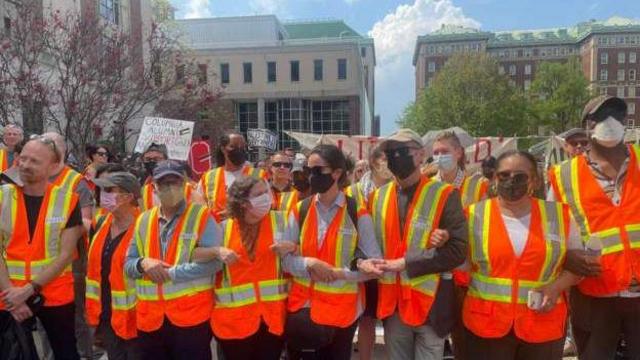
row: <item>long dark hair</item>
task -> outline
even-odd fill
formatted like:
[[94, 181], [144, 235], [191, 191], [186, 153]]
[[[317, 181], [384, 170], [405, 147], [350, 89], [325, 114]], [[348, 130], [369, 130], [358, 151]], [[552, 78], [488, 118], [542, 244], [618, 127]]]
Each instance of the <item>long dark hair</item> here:
[[230, 143], [232, 135], [236, 135], [244, 137], [240, 132], [233, 130], [226, 132], [219, 137], [218, 141], [214, 155], [214, 158], [216, 162], [216, 167], [220, 167], [225, 165], [225, 157], [223, 151], [222, 153], [222, 148], [226, 146]]
[[318, 155], [324, 160], [328, 163], [328, 165], [332, 170], [341, 169], [342, 173], [340, 177], [337, 182], [339, 187], [342, 188], [347, 181], [347, 161], [345, 156], [341, 150], [337, 146], [328, 144], [323, 144], [315, 147], [311, 152], [310, 156], [314, 154]]

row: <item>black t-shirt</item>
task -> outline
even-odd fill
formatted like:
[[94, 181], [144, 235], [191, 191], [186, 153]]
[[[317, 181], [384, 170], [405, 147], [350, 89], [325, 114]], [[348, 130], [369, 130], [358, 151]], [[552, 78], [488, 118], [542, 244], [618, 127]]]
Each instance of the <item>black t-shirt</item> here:
[[[24, 198], [28, 221], [30, 238], [31, 238], [34, 232], [37, 225], [38, 217], [39, 213], [44, 197], [45, 196], [31, 196], [24, 194]], [[76, 226], [83, 225], [82, 217], [80, 209], [78, 205], [76, 204], [66, 224], [65, 229], [70, 228]]]

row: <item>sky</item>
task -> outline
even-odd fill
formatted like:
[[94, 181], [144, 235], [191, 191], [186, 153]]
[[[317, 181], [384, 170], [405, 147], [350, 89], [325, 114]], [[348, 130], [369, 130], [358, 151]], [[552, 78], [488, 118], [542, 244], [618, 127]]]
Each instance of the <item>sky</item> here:
[[396, 122], [403, 109], [415, 97], [414, 72], [412, 58], [417, 36], [432, 32], [445, 23], [478, 28], [490, 31], [536, 29], [571, 26], [590, 19], [603, 20], [615, 15], [640, 19], [640, 1], [636, 0], [170, 0], [177, 9], [177, 18], [193, 18], [266, 14], [275, 14], [282, 20], [341, 19], [361, 34], [374, 38], [376, 50], [376, 98], [375, 111], [382, 119], [381, 130], [383, 135], [388, 134], [398, 127]]

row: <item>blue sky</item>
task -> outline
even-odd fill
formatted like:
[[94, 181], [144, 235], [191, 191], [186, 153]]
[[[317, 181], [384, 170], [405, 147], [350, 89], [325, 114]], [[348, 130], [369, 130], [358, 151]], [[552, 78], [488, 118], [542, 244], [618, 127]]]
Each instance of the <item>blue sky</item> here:
[[320, 19], [325, 18], [342, 19], [361, 34], [371, 36], [375, 39], [378, 65], [376, 71], [376, 113], [382, 116], [382, 134], [388, 134], [396, 128], [395, 122], [405, 105], [414, 98], [414, 71], [411, 62], [416, 37], [439, 28], [441, 24], [446, 23], [477, 27], [487, 30], [533, 29], [568, 26], [594, 18], [599, 20], [618, 15], [640, 19], [640, 1], [635, 0], [423, 0], [171, 0], [178, 10], [177, 16], [194, 18], [201, 17], [264, 14], [275, 14], [282, 19]]

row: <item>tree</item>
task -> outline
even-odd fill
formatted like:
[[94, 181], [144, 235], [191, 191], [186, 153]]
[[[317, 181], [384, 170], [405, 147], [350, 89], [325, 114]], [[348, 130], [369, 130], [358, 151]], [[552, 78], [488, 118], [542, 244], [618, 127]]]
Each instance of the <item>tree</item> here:
[[590, 99], [589, 83], [584, 75], [579, 57], [572, 57], [566, 62], [541, 62], [531, 87], [531, 107], [538, 124], [549, 126], [556, 132], [562, 132], [572, 127], [580, 127], [580, 117], [583, 106]]
[[429, 85], [419, 96], [416, 102], [407, 106], [398, 122], [401, 126], [411, 128], [422, 134], [429, 130], [460, 126], [474, 136], [504, 135], [509, 136], [525, 132], [528, 125], [527, 104], [522, 92], [511, 86], [507, 77], [499, 74], [497, 62], [486, 54], [465, 54], [461, 53], [451, 57]]
[[[0, 39], [1, 49], [8, 48], [6, 56], [0, 56], [0, 69], [8, 69], [9, 77], [4, 91], [0, 82], [0, 103], [7, 99], [13, 110], [25, 99], [39, 106], [45, 124], [65, 136], [71, 151], [81, 158], [85, 146], [101, 138], [114, 144], [122, 152], [127, 139], [136, 134], [130, 127], [130, 120], [154, 113], [159, 104], [175, 98], [192, 105], [213, 106], [222, 94], [208, 84], [193, 81], [198, 75], [198, 66], [178, 39], [178, 33], [168, 23], [154, 22], [144, 38], [131, 34], [90, 10], [85, 13], [53, 11], [45, 16], [36, 7], [17, 5], [15, 23], [11, 34], [4, 34]], [[29, 132], [41, 132], [43, 127], [36, 117], [22, 110], [24, 124]], [[178, 68], [182, 70], [180, 76], [175, 73]], [[160, 0], [161, 5], [168, 2]]]

